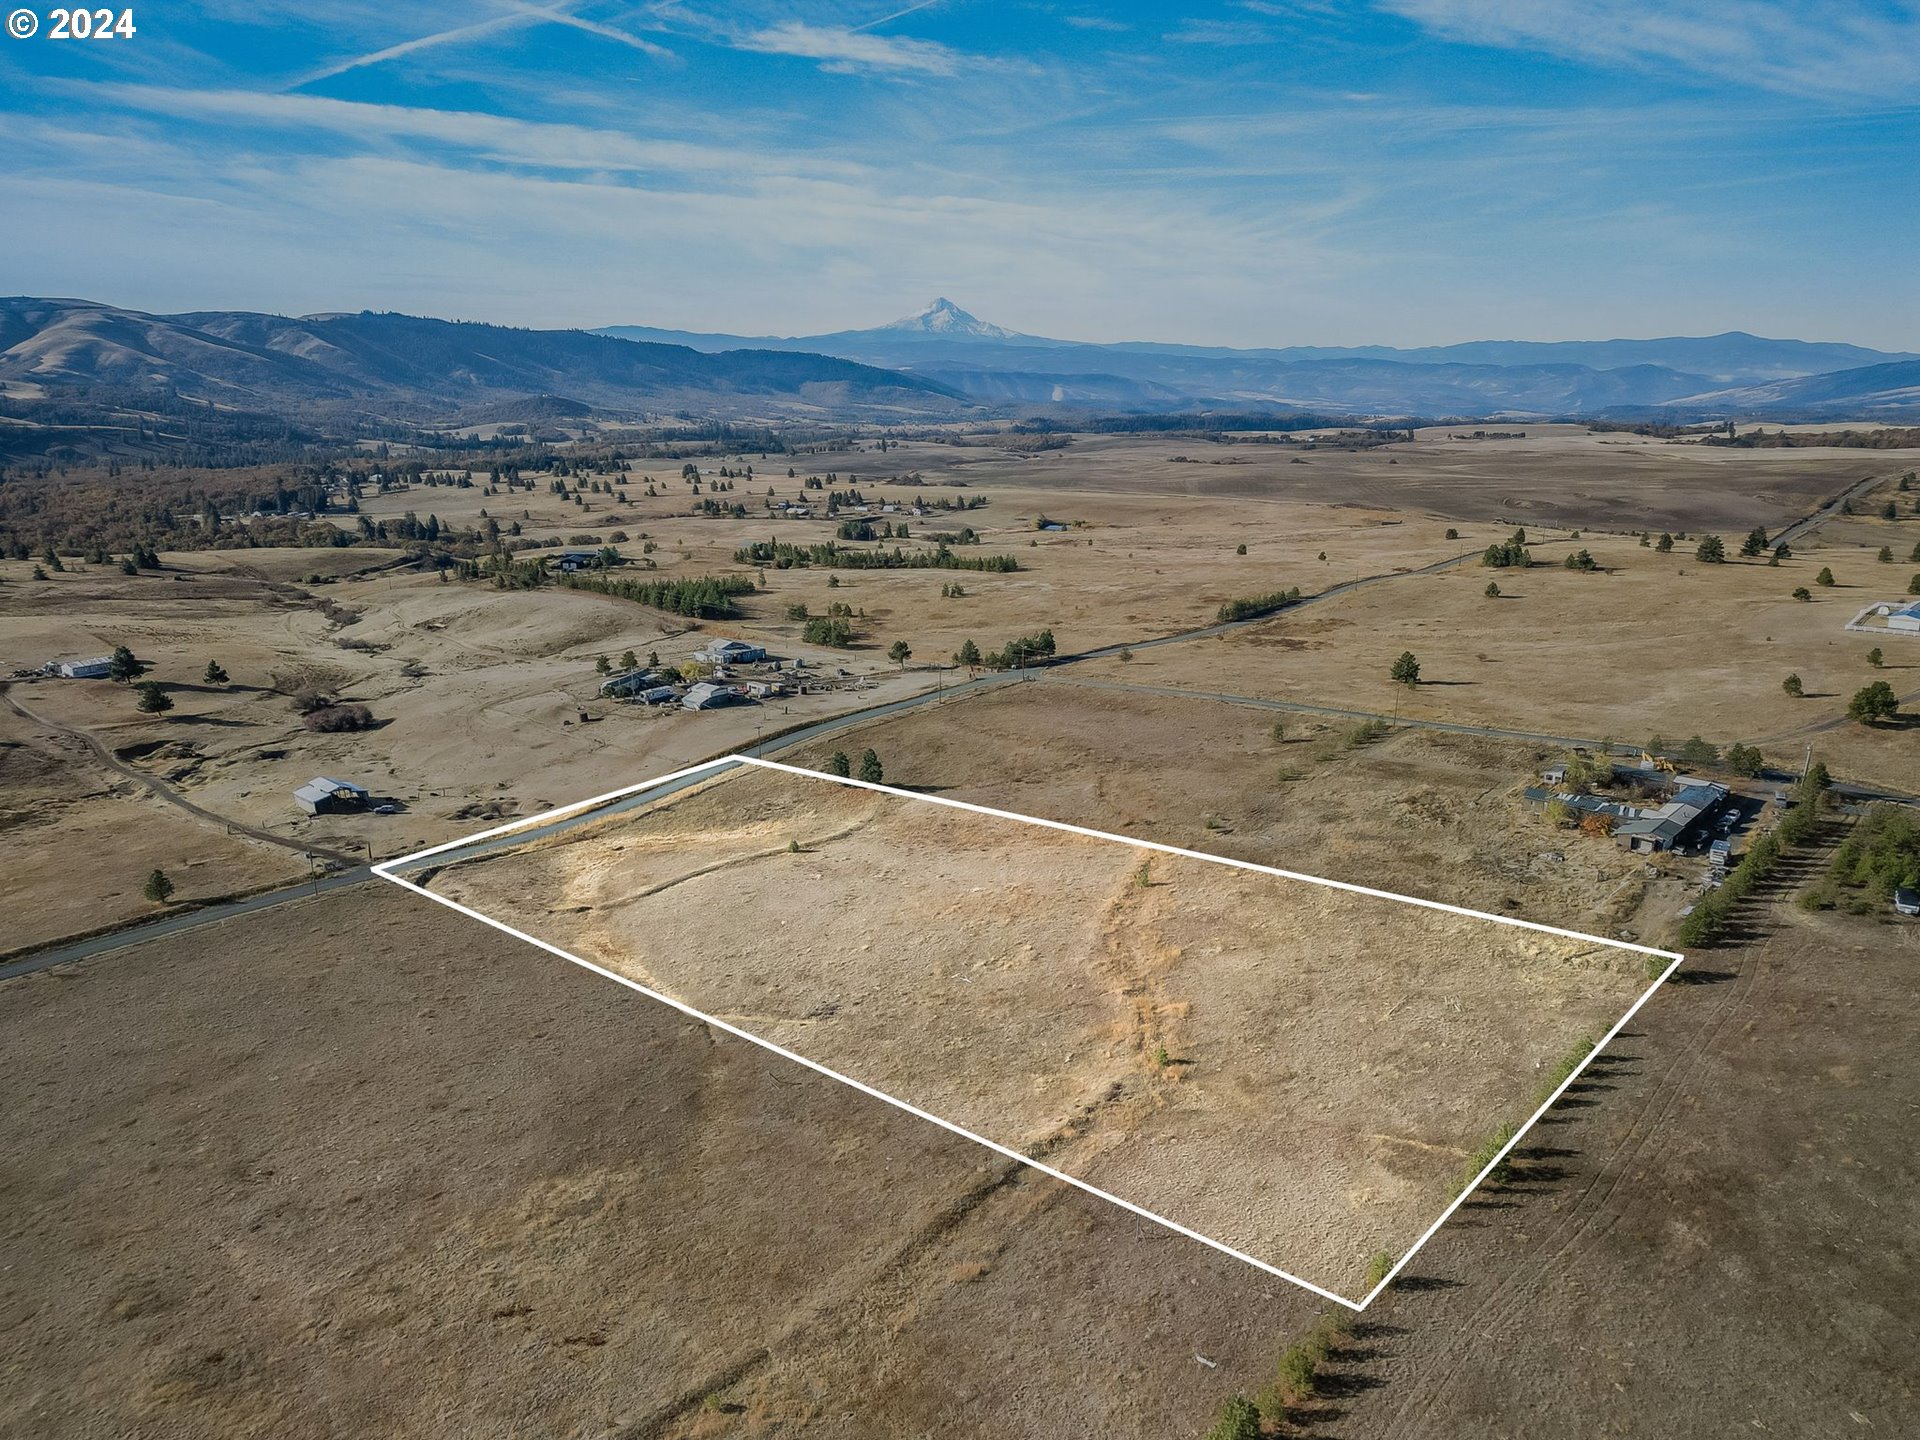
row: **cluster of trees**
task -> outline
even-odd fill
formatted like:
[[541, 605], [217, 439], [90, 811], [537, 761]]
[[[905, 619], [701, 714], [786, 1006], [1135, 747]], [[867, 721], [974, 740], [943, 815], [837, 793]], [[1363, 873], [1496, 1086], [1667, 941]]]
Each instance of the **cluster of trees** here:
[[814, 566], [859, 569], [937, 568], [1007, 573], [1020, 569], [1017, 560], [1011, 555], [960, 556], [943, 545], [932, 551], [907, 552], [897, 547], [890, 551], [844, 549], [836, 540], [801, 546], [775, 540], [754, 543], [736, 550], [733, 560], [741, 565], [770, 566], [776, 569], [803, 568]]
[[1229, 600], [1219, 607], [1216, 618], [1223, 623], [1248, 619], [1272, 614], [1298, 603], [1302, 597], [1301, 589], [1296, 586], [1288, 589], [1260, 595]]
[[1813, 910], [1831, 908], [1848, 899], [1856, 909], [1869, 910], [1885, 907], [1899, 888], [1920, 889], [1920, 818], [1903, 806], [1876, 803], [1837, 850], [1824, 878], [1803, 897], [1802, 905]]
[[1522, 528], [1514, 531], [1507, 541], [1490, 544], [1482, 554], [1482, 566], [1494, 568], [1527, 568], [1533, 561], [1527, 547], [1527, 534]]
[[853, 644], [854, 634], [850, 619], [837, 615], [811, 617], [805, 621], [802, 638], [808, 643], [835, 648], [848, 648]]
[[1894, 720], [1898, 716], [1899, 698], [1887, 681], [1880, 680], [1858, 689], [1850, 699], [1847, 712], [1849, 718], [1864, 724], [1871, 725]]
[[[868, 783], [879, 784], [884, 782], [884, 771], [882, 763], [874, 749], [868, 748], [863, 753], [859, 761], [857, 778]], [[837, 750], [828, 757], [826, 768], [828, 773], [845, 778], [855, 777], [853, 763], [845, 752]]]
[[756, 586], [750, 578], [731, 576], [712, 576], [675, 579], [627, 579], [608, 576], [575, 574], [562, 577], [559, 583], [567, 588], [585, 590], [627, 600], [671, 613], [694, 618], [729, 618], [737, 613], [734, 597], [754, 592]]
[[1600, 569], [1598, 563], [1587, 549], [1583, 548], [1579, 551], [1566, 555], [1563, 564], [1565, 569], [1591, 572]]
[[1685, 948], [1712, 945], [1725, 934], [1737, 906], [1777, 869], [1785, 854], [1794, 846], [1806, 843], [1817, 830], [1830, 777], [1823, 764], [1816, 763], [1795, 787], [1791, 804], [1774, 831], [1755, 840], [1719, 887], [1703, 893], [1680, 925], [1678, 940]]
[[1031, 635], [1010, 640], [1001, 649], [983, 654], [971, 638], [967, 639], [955, 653], [954, 661], [971, 669], [982, 667], [997, 671], [1022, 668], [1051, 659], [1056, 653], [1056, 639], [1050, 628]]

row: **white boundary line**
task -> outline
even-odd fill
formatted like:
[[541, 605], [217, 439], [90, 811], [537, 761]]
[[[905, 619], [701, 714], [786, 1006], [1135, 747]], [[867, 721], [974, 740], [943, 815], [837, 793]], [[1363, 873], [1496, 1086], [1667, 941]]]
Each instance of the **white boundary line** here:
[[[1358, 1313], [1366, 1309], [1470, 1196], [1683, 962], [1682, 954], [1369, 887], [1318, 877], [971, 803], [835, 775], [735, 753], [370, 866], [372, 874], [481, 923], [1026, 1166]], [[1208, 862], [1667, 959], [1667, 967], [1365, 1297], [1356, 1302], [840, 1072], [520, 930], [394, 873], [431, 857], [612, 803], [628, 796], [711, 771], [718, 775], [739, 763], [1144, 849]]]

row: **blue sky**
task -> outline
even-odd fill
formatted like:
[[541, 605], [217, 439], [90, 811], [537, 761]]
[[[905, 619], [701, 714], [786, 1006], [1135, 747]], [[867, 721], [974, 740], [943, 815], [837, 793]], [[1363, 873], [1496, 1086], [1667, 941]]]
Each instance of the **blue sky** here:
[[634, 323], [746, 333], [807, 333], [881, 323], [944, 293], [987, 319], [1036, 334], [1240, 345], [1393, 343], [1751, 331], [1920, 349], [1920, 0], [1373, 0], [1259, 0], [1121, 5], [1082, 0], [680, 4], [206, 0], [136, 7], [131, 41], [0, 40], [0, 291], [89, 297], [148, 310], [379, 308], [544, 327]]

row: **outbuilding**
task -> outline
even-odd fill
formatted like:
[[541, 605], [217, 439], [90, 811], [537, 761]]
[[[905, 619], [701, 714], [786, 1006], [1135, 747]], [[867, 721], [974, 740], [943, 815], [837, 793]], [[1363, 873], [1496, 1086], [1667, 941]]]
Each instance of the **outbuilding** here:
[[1920, 599], [1889, 611], [1886, 620], [1886, 627], [1891, 630], [1910, 632], [1920, 632]]
[[370, 793], [364, 788], [341, 780], [319, 776], [293, 792], [296, 806], [309, 815], [352, 812], [367, 809]]
[[102, 656], [90, 658], [57, 662], [53, 668], [61, 678], [106, 678], [111, 674], [112, 656]]

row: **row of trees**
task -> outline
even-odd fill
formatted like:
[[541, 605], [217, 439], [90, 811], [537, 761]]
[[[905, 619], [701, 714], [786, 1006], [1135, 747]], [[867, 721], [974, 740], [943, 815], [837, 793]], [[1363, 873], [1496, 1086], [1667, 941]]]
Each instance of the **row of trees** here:
[[1260, 595], [1229, 600], [1221, 605], [1217, 613], [1218, 622], [1224, 623], [1250, 619], [1272, 614], [1298, 603], [1302, 597], [1301, 589], [1296, 586], [1288, 589]]
[[1010, 640], [999, 650], [983, 654], [972, 639], [968, 638], [954, 654], [955, 662], [972, 670], [982, 667], [997, 671], [1022, 668], [1051, 659], [1056, 653], [1056, 639], [1050, 628], [1031, 635]]
[[1721, 939], [1729, 928], [1736, 907], [1776, 870], [1789, 850], [1810, 840], [1818, 827], [1830, 777], [1823, 764], [1816, 763], [1795, 787], [1792, 802], [1774, 831], [1755, 840], [1721, 885], [1702, 894], [1682, 922], [1677, 936], [1680, 944], [1689, 948], [1710, 945]]
[[897, 547], [891, 550], [863, 550], [844, 548], [836, 540], [801, 546], [774, 540], [754, 543], [736, 550], [733, 559], [739, 564], [786, 569], [816, 566], [852, 569], [956, 569], [1008, 574], [1020, 568], [1014, 556], [1004, 554], [969, 556], [959, 554], [943, 544], [933, 550], [907, 551]]

